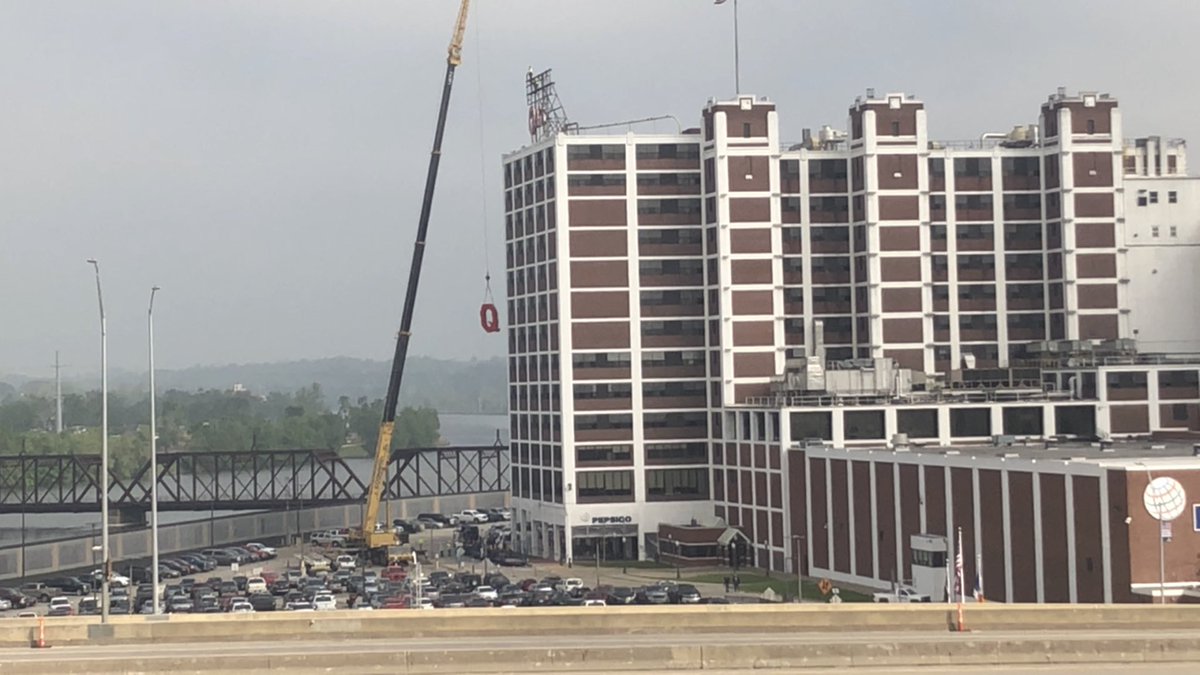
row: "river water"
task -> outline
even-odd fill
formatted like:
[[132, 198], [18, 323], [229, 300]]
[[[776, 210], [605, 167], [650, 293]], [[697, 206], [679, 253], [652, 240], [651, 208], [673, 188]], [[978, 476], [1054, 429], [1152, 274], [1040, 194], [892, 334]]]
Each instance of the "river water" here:
[[[439, 414], [441, 437], [446, 444], [455, 446], [478, 445], [490, 445], [495, 442], [497, 429], [501, 434], [500, 438], [503, 443], [508, 443], [508, 423], [506, 415], [480, 414]], [[24, 538], [26, 542], [92, 533], [99, 530], [100, 517], [98, 513], [27, 514], [24, 518]], [[0, 546], [16, 544], [22, 542], [22, 516], [18, 514], [0, 514]], [[174, 523], [205, 519], [233, 514], [238, 512], [201, 510], [188, 512], [173, 511], [160, 513], [160, 523]], [[365, 459], [347, 459], [347, 465], [365, 482], [369, 477], [372, 461]]]

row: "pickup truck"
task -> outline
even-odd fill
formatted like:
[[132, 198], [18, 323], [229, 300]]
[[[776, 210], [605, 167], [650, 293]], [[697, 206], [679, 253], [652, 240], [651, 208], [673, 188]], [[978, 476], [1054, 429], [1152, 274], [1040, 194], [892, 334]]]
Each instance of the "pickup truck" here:
[[454, 516], [458, 521], [460, 523], [485, 523], [490, 519], [486, 513], [473, 509], [464, 509]]
[[926, 603], [931, 602], [931, 596], [919, 593], [910, 586], [900, 586], [891, 591], [873, 593], [873, 602], [880, 603]]

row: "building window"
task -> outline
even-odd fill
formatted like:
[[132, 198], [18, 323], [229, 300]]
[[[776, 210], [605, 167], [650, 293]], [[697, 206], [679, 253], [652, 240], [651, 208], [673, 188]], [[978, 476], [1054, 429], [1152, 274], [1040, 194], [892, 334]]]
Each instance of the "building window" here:
[[658, 501], [704, 499], [709, 499], [708, 478], [708, 468], [696, 468], [694, 469], [673, 469], [651, 470], [646, 471], [647, 501]]
[[1147, 190], [1138, 190], [1137, 197], [1137, 206], [1142, 207], [1147, 205]]
[[885, 431], [884, 412], [880, 411], [847, 411], [844, 415], [844, 435], [846, 440], [872, 440], [883, 439]]
[[583, 502], [631, 501], [633, 494], [633, 473], [629, 471], [590, 471], [576, 473], [578, 501]]
[[638, 159], [680, 159], [698, 161], [700, 156], [699, 144], [638, 144], [636, 151]]
[[900, 125], [899, 121], [891, 121], [891, 136], [900, 136]]
[[707, 445], [702, 442], [690, 442], [688, 443], [660, 443], [656, 444], [646, 443], [645, 448], [645, 459], [648, 464], [704, 464], [707, 460]]
[[1158, 191], [1151, 191], [1148, 193], [1149, 199], [1149, 204], [1158, 204]]
[[743, 138], [751, 138], [751, 127], [752, 129], [751, 123], [747, 122], [743, 124]]
[[1160, 230], [1159, 226], [1152, 226], [1151, 229], [1151, 235], [1154, 239], [1155, 238], [1159, 237], [1159, 230]]
[[610, 465], [615, 464], [628, 465], [633, 463], [633, 449], [631, 445], [605, 445], [601, 446], [576, 446], [576, 465]]
[[1087, 129], [1086, 133], [1090, 135], [1095, 133], [1095, 119], [1088, 119], [1086, 123], [1086, 127]]
[[1177, 237], [1177, 226], [1173, 225], [1169, 227], [1169, 234], [1171, 238]]
[[[625, 146], [621, 145], [568, 145], [567, 150], [568, 160], [624, 160], [625, 156]], [[520, 177], [518, 173], [518, 182], [520, 182]]]
[[1173, 204], [1178, 203], [1178, 196], [1176, 191], [1168, 191], [1168, 203]]

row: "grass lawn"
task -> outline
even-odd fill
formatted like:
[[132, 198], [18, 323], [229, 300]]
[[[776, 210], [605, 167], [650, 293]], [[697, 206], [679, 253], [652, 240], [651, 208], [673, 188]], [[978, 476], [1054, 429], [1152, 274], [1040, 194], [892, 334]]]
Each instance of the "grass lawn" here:
[[[761, 574], [751, 573], [739, 573], [741, 580], [740, 592], [758, 594], [771, 587], [778, 595], [796, 596], [796, 577], [782, 576], [777, 575], [770, 577]], [[816, 581], [805, 579], [803, 585], [803, 598], [810, 600], [827, 599], [819, 591]], [[686, 577], [687, 581], [702, 583], [723, 584], [723, 580], [726, 574], [713, 574]], [[840, 595], [845, 602], [868, 602], [872, 599], [864, 594], [846, 589], [840, 589]]]

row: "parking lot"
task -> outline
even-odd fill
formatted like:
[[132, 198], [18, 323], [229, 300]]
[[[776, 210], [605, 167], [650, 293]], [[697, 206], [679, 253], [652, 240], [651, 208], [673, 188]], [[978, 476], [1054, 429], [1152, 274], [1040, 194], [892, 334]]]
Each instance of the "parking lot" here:
[[[482, 523], [471, 527], [437, 527], [436, 523], [410, 535], [411, 548], [421, 552], [421, 563], [398, 566], [373, 565], [362, 557], [349, 555], [322, 533], [313, 533], [300, 545], [261, 548], [263, 558], [234, 564], [222, 555], [220, 561], [207, 557], [216, 567], [181, 574], [165, 568], [159, 573], [163, 612], [191, 613], [285, 611], [316, 611], [328, 609], [381, 609], [577, 605], [697, 603], [724, 602], [724, 598], [685, 582], [676, 582], [665, 573], [656, 579], [626, 575], [624, 571], [611, 568], [570, 567], [547, 561], [528, 561], [519, 556], [493, 556], [505, 566], [467, 555], [481, 550], [469, 542], [501, 540], [508, 523]], [[14, 584], [3, 592], [27, 595], [28, 606], [2, 610], [1, 616], [73, 614], [99, 614], [96, 594], [82, 587], [65, 594], [54, 588], [21, 592], [21, 584]], [[147, 573], [144, 567], [115, 564], [111, 613], [151, 613], [150, 583], [137, 583], [136, 575]], [[185, 554], [162, 555], [162, 560], [179, 566]], [[197, 553], [186, 556], [193, 562], [204, 556]], [[124, 576], [135, 576], [132, 583], [124, 585]], [[45, 601], [65, 595], [52, 604]]]

